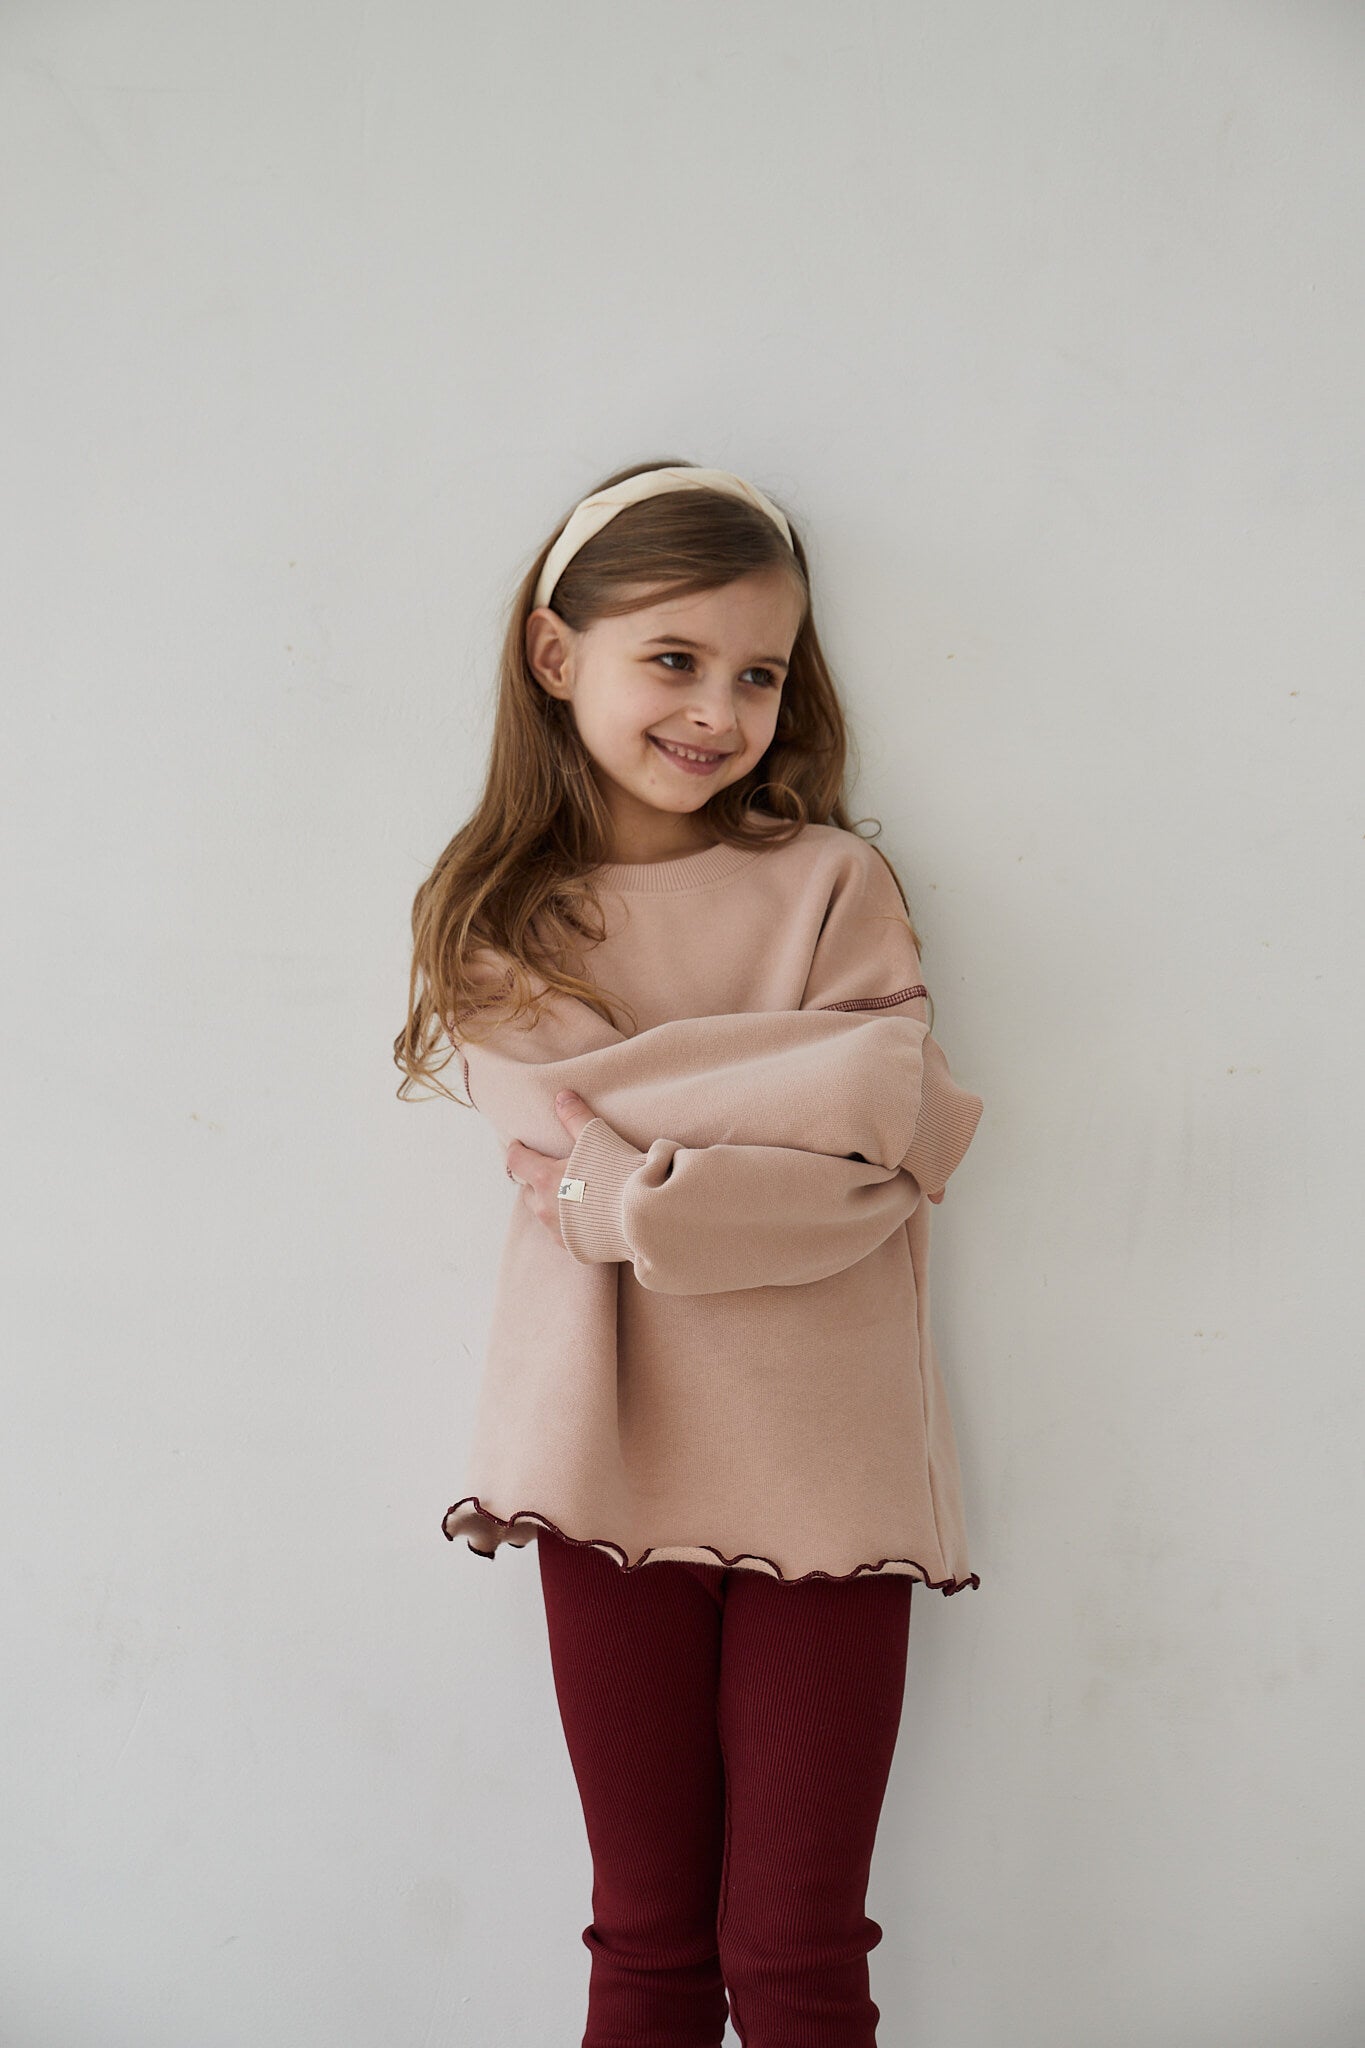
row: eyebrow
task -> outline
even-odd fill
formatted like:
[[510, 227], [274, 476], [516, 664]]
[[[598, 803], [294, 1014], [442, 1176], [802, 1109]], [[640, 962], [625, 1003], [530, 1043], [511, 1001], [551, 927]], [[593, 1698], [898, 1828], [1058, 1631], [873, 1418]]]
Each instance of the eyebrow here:
[[[713, 655], [716, 651], [704, 643], [697, 642], [679, 634], [658, 635], [642, 644], [646, 646], [670, 645]], [[754, 657], [754, 662], [767, 664], [787, 670], [791, 665], [783, 657], [767, 654], [761, 654]]]

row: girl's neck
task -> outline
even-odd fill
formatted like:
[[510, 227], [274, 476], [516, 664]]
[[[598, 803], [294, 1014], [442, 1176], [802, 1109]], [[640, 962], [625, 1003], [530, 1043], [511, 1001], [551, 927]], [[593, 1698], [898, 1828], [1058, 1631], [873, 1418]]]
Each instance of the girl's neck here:
[[684, 821], [662, 812], [657, 814], [657, 828], [644, 819], [624, 830], [618, 825], [608, 859], [611, 865], [642, 865], [679, 859], [703, 850], [718, 843], [717, 836], [700, 821], [689, 832], [682, 829]]

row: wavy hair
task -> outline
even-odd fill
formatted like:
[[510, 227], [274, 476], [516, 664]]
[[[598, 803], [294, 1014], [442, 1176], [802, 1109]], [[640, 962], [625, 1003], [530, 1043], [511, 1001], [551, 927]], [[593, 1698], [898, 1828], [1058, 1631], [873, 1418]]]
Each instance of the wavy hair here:
[[[525, 631], [541, 567], [569, 516], [567, 512], [537, 552], [510, 602], [501, 655], [493, 731], [484, 787], [472, 814], [446, 845], [415, 895], [407, 1019], [392, 1048], [402, 1099], [419, 1079], [456, 1102], [437, 1076], [462, 1038], [476, 1043], [480, 1018], [506, 1022], [531, 1013], [555, 990], [588, 1003], [616, 1029], [631, 1006], [604, 993], [583, 970], [579, 948], [604, 936], [603, 916], [588, 871], [613, 860], [611, 821], [569, 703], [543, 689], [528, 662]], [[744, 575], [777, 567], [792, 577], [804, 603], [773, 739], [759, 762], [740, 781], [718, 790], [702, 809], [718, 841], [737, 847], [786, 843], [809, 821], [853, 830], [843, 793], [851, 738], [814, 620], [805, 550], [791, 517], [792, 549], [762, 510], [719, 491], [691, 486], [651, 496], [620, 510], [572, 557], [555, 587], [552, 609], [578, 632], [596, 620], [726, 585]], [[648, 468], [693, 465], [666, 458], [621, 469], [592, 488], [605, 490]]]

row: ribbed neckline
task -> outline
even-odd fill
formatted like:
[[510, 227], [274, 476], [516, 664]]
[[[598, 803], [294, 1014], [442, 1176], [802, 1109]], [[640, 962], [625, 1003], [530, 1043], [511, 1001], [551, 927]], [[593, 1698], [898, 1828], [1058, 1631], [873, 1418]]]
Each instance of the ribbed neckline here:
[[627, 893], [673, 893], [705, 888], [727, 878], [758, 856], [761, 849], [720, 842], [687, 855], [654, 862], [603, 864], [589, 871], [590, 879], [596, 884]]

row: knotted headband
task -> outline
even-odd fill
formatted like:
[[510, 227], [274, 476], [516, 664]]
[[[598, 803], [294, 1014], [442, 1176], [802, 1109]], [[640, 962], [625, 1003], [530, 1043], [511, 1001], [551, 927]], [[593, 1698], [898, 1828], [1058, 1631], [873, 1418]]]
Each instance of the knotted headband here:
[[683, 466], [670, 466], [638, 473], [624, 481], [583, 498], [574, 509], [547, 556], [536, 586], [533, 608], [547, 605], [563, 570], [575, 554], [623, 508], [651, 496], [689, 487], [717, 490], [750, 503], [773, 520], [790, 548], [793, 540], [788, 522], [778, 507], [762, 491], [744, 479], [726, 470]]

